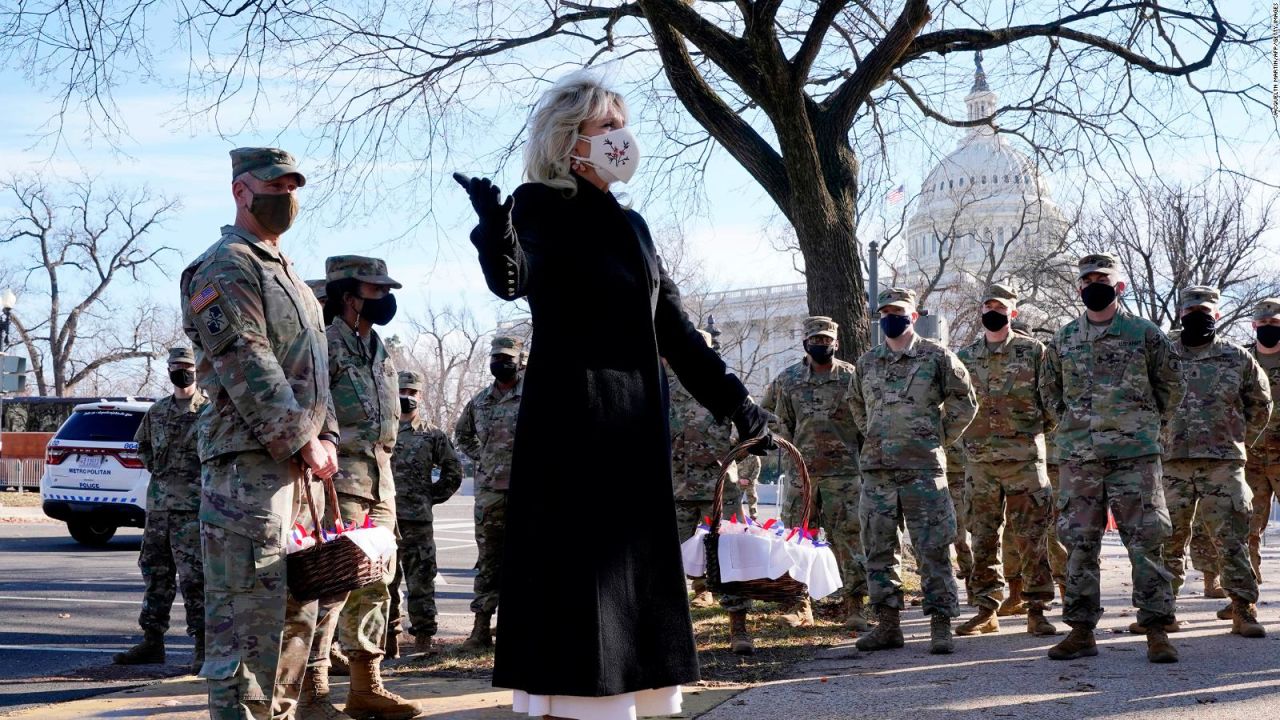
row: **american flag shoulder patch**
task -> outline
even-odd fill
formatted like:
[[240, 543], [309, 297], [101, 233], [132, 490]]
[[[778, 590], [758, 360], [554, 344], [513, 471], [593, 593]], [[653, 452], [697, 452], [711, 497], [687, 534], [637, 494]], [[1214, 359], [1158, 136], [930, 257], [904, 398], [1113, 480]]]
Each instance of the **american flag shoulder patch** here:
[[190, 300], [190, 307], [193, 313], [199, 313], [221, 295], [213, 284], [208, 284], [198, 293], [193, 296]]

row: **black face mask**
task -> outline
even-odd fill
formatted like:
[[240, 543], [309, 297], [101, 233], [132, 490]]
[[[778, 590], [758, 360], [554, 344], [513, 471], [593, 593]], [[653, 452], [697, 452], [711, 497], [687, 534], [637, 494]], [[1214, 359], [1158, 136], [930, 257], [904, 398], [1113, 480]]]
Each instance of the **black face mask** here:
[[806, 343], [804, 347], [806, 353], [819, 365], [825, 365], [829, 363], [834, 355], [834, 347], [828, 345], [810, 344]]
[[1269, 349], [1277, 346], [1280, 342], [1280, 326], [1268, 325], [1261, 325], [1256, 330], [1257, 339], [1260, 344]]
[[1101, 282], [1093, 282], [1083, 288], [1080, 293], [1083, 301], [1087, 308], [1095, 312], [1099, 312], [1105, 309], [1115, 301], [1117, 294], [1115, 287]]
[[178, 369], [169, 371], [169, 377], [171, 381], [176, 387], [184, 389], [189, 387], [195, 383], [195, 371], [188, 369]]
[[885, 336], [889, 338], [897, 338], [902, 335], [911, 324], [911, 318], [907, 315], [901, 315], [891, 314], [882, 316], [879, 321], [881, 329]]
[[1181, 340], [1184, 345], [1190, 347], [1197, 347], [1209, 343], [1216, 334], [1216, 319], [1210, 314], [1200, 311], [1194, 311], [1181, 318], [1182, 329]]
[[394, 294], [389, 294], [384, 297], [377, 299], [362, 298], [363, 306], [359, 312], [359, 316], [368, 320], [375, 325], [383, 326], [390, 322], [396, 314], [397, 306]]
[[515, 379], [518, 371], [517, 362], [510, 360], [499, 361], [491, 362], [490, 367], [491, 374], [501, 383], [508, 383]]
[[419, 405], [418, 400], [412, 397], [402, 396], [399, 398], [401, 414], [411, 414], [417, 410]]
[[988, 331], [997, 332], [1007, 326], [1009, 321], [1009, 316], [996, 310], [988, 310], [982, 314], [981, 319], [983, 325]]

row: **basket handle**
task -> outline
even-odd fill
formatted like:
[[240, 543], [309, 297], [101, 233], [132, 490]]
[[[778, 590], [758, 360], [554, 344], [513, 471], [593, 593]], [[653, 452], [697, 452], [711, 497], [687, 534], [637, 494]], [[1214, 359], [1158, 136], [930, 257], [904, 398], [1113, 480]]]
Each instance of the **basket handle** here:
[[[314, 502], [311, 487], [313, 479], [313, 473], [310, 467], [304, 465], [304, 472], [302, 478], [305, 496], [314, 525], [317, 542], [321, 542], [321, 535], [322, 524]], [[335, 531], [339, 531], [344, 527], [339, 507], [335, 488], [331, 478], [321, 478], [325, 488], [328, 507], [334, 523]]]
[[[717, 480], [711, 512], [709, 532], [713, 535], [719, 534], [719, 525], [723, 515], [723, 504], [726, 482], [730, 466], [735, 462], [745, 458], [755, 446], [763, 442], [763, 438], [758, 437], [746, 440], [737, 445], [719, 459], [721, 470]], [[774, 434], [773, 440], [781, 450], [786, 452], [793, 462], [801, 482], [801, 497], [804, 509], [801, 521], [801, 528], [808, 530], [812, 497], [812, 483], [807, 468], [799, 451], [792, 443]]]

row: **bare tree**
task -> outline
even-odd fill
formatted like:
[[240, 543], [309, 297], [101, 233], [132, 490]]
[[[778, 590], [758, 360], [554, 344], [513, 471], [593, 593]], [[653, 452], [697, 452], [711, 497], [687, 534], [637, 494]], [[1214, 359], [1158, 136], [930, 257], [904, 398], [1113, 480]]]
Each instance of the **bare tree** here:
[[1275, 228], [1277, 195], [1246, 182], [1237, 177], [1213, 174], [1193, 184], [1166, 183], [1155, 177], [1115, 193], [1085, 220], [1078, 239], [1081, 252], [1104, 250], [1118, 254], [1127, 280], [1126, 305], [1134, 312], [1164, 327], [1178, 328], [1177, 296], [1180, 289], [1193, 285], [1217, 286], [1223, 293], [1221, 326], [1230, 326], [1249, 316], [1258, 299], [1280, 294], [1280, 248], [1267, 244], [1267, 237]]
[[11, 315], [18, 342], [27, 352], [40, 395], [64, 396], [86, 382], [91, 390], [134, 391], [147, 387], [151, 365], [147, 362], [137, 377], [107, 383], [108, 373], [126, 363], [157, 358], [174, 339], [172, 323], [166, 328], [156, 306], [122, 307], [110, 301], [118, 280], [140, 282], [149, 269], [163, 269], [159, 257], [172, 247], [149, 248], [147, 238], [178, 206], [177, 201], [153, 195], [148, 189], [129, 191], [115, 189], [99, 192], [91, 180], [69, 183], [65, 193], [52, 189], [41, 179], [16, 177], [0, 182], [0, 192], [14, 202], [0, 223], [0, 246], [13, 254], [23, 302]]
[[[95, 0], [31, 0], [0, 16], [0, 55], [37, 73], [59, 93], [64, 109], [79, 104], [98, 117], [111, 118], [110, 91], [122, 66], [158, 69], [148, 52], [168, 39], [147, 39], [149, 14], [177, 9], [180, 41], [190, 42], [189, 111], [221, 125], [230, 99], [289, 98], [297, 109], [294, 124], [318, 124], [329, 147], [329, 170], [344, 179], [334, 189], [377, 188], [384, 176], [416, 162], [418, 178], [438, 178], [436, 165], [479, 119], [472, 108], [483, 104], [501, 113], [524, 105], [565, 67], [627, 58], [635, 88], [667, 140], [653, 155], [659, 191], [686, 192], [712, 152], [708, 135], [752, 175], [793, 228], [808, 277], [808, 308], [840, 321], [842, 355], [853, 358], [867, 348], [867, 317], [863, 273], [856, 228], [863, 195], [890, 186], [889, 144], [917, 140], [935, 123], [958, 127], [989, 126], [1024, 138], [1046, 163], [1101, 167], [1109, 158], [1127, 171], [1150, 161], [1153, 139], [1210, 138], [1221, 155], [1232, 135], [1213, 118], [1227, 104], [1274, 125], [1267, 87], [1248, 83], [1245, 69], [1267, 62], [1269, 17], [1252, 5], [1238, 23], [1225, 19], [1215, 0], [1147, 0], [1091, 2], [1036, 0], [742, 0], [693, 3], [689, 0], [477, 0], [410, 7], [387, 0], [281, 3], [274, 0], [135, 0], [105, 7]], [[949, 91], [947, 54], [1004, 48], [1010, 77], [1023, 95], [978, 117], [955, 119], [938, 109]], [[377, 198], [371, 193], [353, 193], [343, 205]], [[395, 170], [370, 161], [395, 157]], [[514, 138], [498, 150], [501, 157], [517, 145]]]
[[428, 306], [422, 315], [408, 319], [412, 331], [404, 339], [397, 336], [388, 339], [388, 348], [398, 368], [417, 371], [424, 376], [424, 390], [420, 412], [439, 427], [450, 432], [468, 400], [491, 381], [487, 368], [489, 354], [489, 333], [481, 331], [469, 310], [452, 306], [438, 307]]

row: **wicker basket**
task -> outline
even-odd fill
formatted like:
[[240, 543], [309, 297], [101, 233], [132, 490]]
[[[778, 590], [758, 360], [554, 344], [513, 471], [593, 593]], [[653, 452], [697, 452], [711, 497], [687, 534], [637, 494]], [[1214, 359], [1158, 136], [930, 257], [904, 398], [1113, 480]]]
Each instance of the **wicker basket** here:
[[[723, 503], [726, 481], [730, 464], [746, 457], [760, 439], [752, 439], [739, 444], [720, 459], [722, 470], [717, 481], [711, 512], [709, 532], [704, 538], [706, 545], [706, 580], [708, 589], [717, 594], [727, 594], [756, 600], [786, 603], [798, 601], [808, 596], [808, 585], [792, 578], [788, 572], [776, 579], [763, 579], [722, 583], [720, 579], [720, 571], [718, 554], [719, 527], [723, 514]], [[812, 496], [812, 485], [807, 469], [797, 448], [786, 440], [775, 436], [773, 441], [792, 458], [801, 484], [801, 500], [805, 509], [800, 526], [807, 529]]]
[[[311, 492], [312, 472], [307, 468], [302, 479], [306, 500], [317, 532], [316, 545], [287, 555], [287, 582], [290, 592], [297, 600], [307, 601], [345, 593], [367, 586], [383, 577], [383, 569], [350, 539], [342, 535], [326, 542], [321, 540], [319, 531], [321, 524]], [[343, 527], [336, 493], [331, 479], [324, 479], [324, 484], [332, 518], [337, 528]]]

